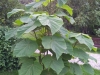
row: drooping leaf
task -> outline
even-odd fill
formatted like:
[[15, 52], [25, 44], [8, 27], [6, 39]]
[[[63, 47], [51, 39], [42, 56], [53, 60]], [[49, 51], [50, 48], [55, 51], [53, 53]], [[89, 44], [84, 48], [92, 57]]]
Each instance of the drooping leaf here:
[[65, 15], [67, 14], [62, 11], [57, 11], [56, 14], [58, 16], [62, 16], [60, 17], [65, 16], [67, 16]]
[[78, 57], [81, 59], [84, 59], [84, 61], [87, 61], [89, 57], [89, 55], [81, 49], [74, 48], [73, 52], [73, 56]]
[[68, 16], [67, 14], [61, 11], [59, 11], [55, 14], [58, 16], [61, 16], [62, 18], [62, 16], [66, 18], [71, 24], [74, 24], [75, 23], [75, 19], [74, 21], [73, 17]]
[[67, 5], [62, 5], [61, 8], [66, 10], [72, 17], [73, 14], [73, 9]]
[[[70, 37], [75, 37], [78, 41], [80, 44], [83, 44], [86, 45], [89, 49], [92, 50], [94, 46], [94, 44], [90, 36], [90, 37], [88, 35], [87, 36], [81, 33], [72, 33], [70, 34], [71, 36]], [[88, 36], [88, 37], [87, 37]]]
[[76, 36], [76, 38], [79, 42], [81, 44], [85, 44], [91, 51], [94, 45], [93, 41], [91, 40], [93, 39], [88, 38], [83, 35], [78, 35], [80, 36]]
[[16, 44], [15, 49], [14, 47], [13, 55], [17, 57], [22, 57], [26, 56], [29, 57], [33, 55], [33, 54], [36, 50], [37, 48], [38, 50], [38, 46], [36, 42], [32, 40], [26, 39], [24, 40], [23, 40]]
[[[51, 56], [45, 56], [42, 61], [45, 67], [47, 68], [51, 68], [58, 74], [61, 72], [64, 67], [64, 64], [61, 58], [58, 59], [58, 60], [54, 58]], [[49, 59], [50, 59], [50, 60], [49, 61]], [[59, 66], [58, 67], [58, 65], [59, 65]]]
[[20, 27], [19, 28], [17, 31], [17, 37], [20, 37], [22, 34], [31, 32], [31, 31], [35, 29], [36, 27], [41, 26], [40, 22], [38, 21], [34, 21], [36, 22], [30, 22], [27, 24]]
[[40, 75], [43, 69], [41, 64], [37, 62], [35, 62], [31, 59], [29, 59], [25, 60], [25, 61], [22, 65], [20, 70], [19, 71], [19, 75]]
[[37, 27], [41, 26], [41, 23], [37, 20], [34, 22], [29, 22], [29, 23], [24, 25], [17, 28], [12, 29], [5, 33], [6, 40], [10, 39], [11, 37], [16, 36], [19, 38], [23, 35], [22, 34], [31, 32], [33, 30]]
[[62, 37], [54, 36], [49, 37], [51, 36], [47, 36], [42, 38], [42, 43], [45, 49], [52, 49], [56, 54], [57, 60], [61, 55], [63, 53], [67, 53], [66, 49], [67, 49], [66, 43], [64, 39]]
[[12, 11], [7, 13], [7, 16], [8, 18], [12, 16], [12, 15], [17, 13], [18, 12], [23, 12], [25, 10], [23, 9], [13, 9]]
[[66, 16], [68, 15], [64, 16], [71, 24], [74, 24], [75, 22], [76, 21], [72, 18], [74, 17]]
[[92, 56], [89, 56], [89, 60], [90, 59], [94, 61], [97, 62], [97, 59]]
[[[23, 35], [25, 31], [26, 31], [33, 26], [35, 27], [33, 29], [37, 27], [38, 26], [34, 25], [34, 22], [31, 22], [29, 23], [19, 27], [17, 31], [17, 37], [21, 37], [22, 33]], [[30, 31], [31, 31], [31, 30], [30, 29]]]
[[57, 0], [58, 5], [61, 6], [65, 4], [67, 4], [65, 3], [69, 0]]
[[46, 25], [50, 27], [52, 34], [52, 35], [56, 33], [62, 26], [63, 24], [63, 20], [61, 18], [53, 16], [41, 15], [43, 16], [39, 16], [38, 18], [42, 25], [46, 26]]
[[77, 64], [71, 64], [70, 67], [72, 69], [70, 69], [73, 74], [78, 75], [83, 75], [81, 67]]
[[94, 69], [88, 64], [84, 64], [83, 67], [82, 67], [85, 72], [91, 74], [89, 75], [94, 75]]
[[10, 38], [15, 36], [16, 34], [17, 36], [17, 32], [18, 28], [14, 28], [12, 29], [7, 32], [5, 32], [5, 36], [6, 40], [10, 39]]

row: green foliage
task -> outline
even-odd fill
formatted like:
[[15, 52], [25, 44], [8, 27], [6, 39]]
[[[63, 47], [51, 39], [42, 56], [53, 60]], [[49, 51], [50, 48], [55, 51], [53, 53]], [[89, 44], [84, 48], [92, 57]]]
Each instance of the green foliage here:
[[19, 68], [19, 66], [18, 61], [19, 63], [18, 58], [14, 58], [12, 54], [11, 48], [14, 43], [15, 45], [16, 39], [14, 38], [12, 38], [6, 41], [5, 38], [5, 34], [4, 34], [6, 30], [7, 32], [7, 28], [5, 27], [0, 27], [0, 71], [9, 71], [18, 70]]
[[[12, 27], [13, 21], [20, 16], [19, 14], [11, 16], [13, 17], [8, 19], [7, 17], [7, 13], [12, 10], [12, 9], [16, 7], [21, 6], [18, 2], [18, 0], [3, 0], [1, 1], [0, 2], [0, 26], [8, 26]], [[12, 18], [13, 18], [13, 19], [12, 20]]]
[[[74, 11], [74, 15], [73, 15], [75, 19], [75, 21], [76, 21], [74, 25], [73, 24], [74, 28], [72, 29], [76, 29], [73, 31], [81, 32], [92, 35], [95, 35], [96, 37], [97, 32], [96, 34], [95, 28], [97, 31], [99, 27], [100, 29], [100, 0], [91, 0], [93, 1], [89, 0], [70, 0], [69, 4], [73, 7]], [[77, 4], [78, 3], [80, 4]]]
[[[84, 69], [91, 71], [91, 72], [94, 75], [94, 72], [90, 66], [83, 66], [85, 65], [87, 65], [89, 57], [89, 56], [84, 49], [84, 45], [86, 48], [87, 46], [87, 50], [90, 51], [95, 48], [92, 40], [91, 37], [85, 34], [79, 33], [74, 33], [69, 31], [63, 27], [63, 25], [64, 23], [62, 18], [60, 17], [66, 17], [67, 15], [67, 20], [72, 23], [73, 22], [74, 24], [74, 19], [66, 14], [60, 14], [58, 15], [57, 13], [43, 12], [45, 11], [40, 12], [36, 12], [35, 9], [41, 7], [39, 6], [44, 6], [44, 4], [45, 0], [41, 0], [36, 2], [27, 4], [26, 7], [28, 9], [24, 9], [24, 12], [22, 13], [26, 13], [22, 16], [24, 16], [22, 20], [22, 18], [17, 19], [20, 20], [15, 23], [23, 22], [21, 25], [5, 33], [6, 40], [10, 39], [11, 37], [15, 36], [22, 39], [18, 42], [17, 42], [13, 49], [13, 55], [20, 58], [20, 63], [22, 63], [22, 66], [20, 70], [19, 71], [19, 75], [48, 75], [46, 74], [53, 75], [67, 75], [68, 72], [74, 75], [83, 75], [83, 70], [85, 71]], [[71, 14], [72, 16], [72, 8], [66, 5], [66, 0], [58, 0], [56, 8], [59, 9], [58, 12], [62, 10], [62, 9], [68, 12], [70, 16]], [[73, 63], [74, 64], [67, 62], [72, 58], [74, 58], [77, 57], [82, 61], [84, 62], [84, 65], [82, 66], [78, 65], [79, 64]], [[10, 13], [10, 16], [8, 15], [10, 17], [14, 14], [20, 12], [19, 9], [15, 12], [13, 12], [14, 8]], [[48, 2], [50, 3], [46, 2], [51, 6], [51, 5], [53, 1]], [[31, 34], [33, 36], [27, 36]], [[83, 47], [79, 47], [81, 44]], [[65, 6], [67, 7], [65, 9], [64, 5]], [[51, 11], [51, 9], [48, 10]], [[26, 16], [27, 14], [27, 17], [24, 17]], [[51, 56], [50, 54], [51, 52]], [[71, 18], [73, 19], [70, 19]]]
[[10, 72], [6, 71], [4, 72], [0, 72], [0, 75], [18, 75], [18, 73], [19, 72], [15, 71]]

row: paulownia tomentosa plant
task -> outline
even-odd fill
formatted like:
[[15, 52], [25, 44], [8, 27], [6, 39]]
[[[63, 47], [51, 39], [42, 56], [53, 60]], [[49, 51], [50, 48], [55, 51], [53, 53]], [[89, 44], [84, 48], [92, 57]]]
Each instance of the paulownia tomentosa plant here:
[[[90, 51], [92, 50], [96, 50], [94, 46], [94, 44], [90, 36], [87, 35], [82, 33], [74, 33], [69, 31], [63, 27], [63, 25], [64, 23], [62, 18], [65, 17], [70, 23], [74, 23], [74, 21], [72, 17], [71, 17], [73, 13], [72, 8], [67, 5], [66, 4], [67, 0], [57, 0], [56, 8], [58, 9], [55, 13], [51, 14], [50, 13], [45, 11], [40, 11], [39, 13], [39, 9], [36, 13], [35, 11], [38, 8], [43, 6], [46, 7], [48, 6], [48, 3], [50, 7], [51, 5], [49, 4], [52, 4], [53, 0], [37, 0], [34, 2], [30, 3], [26, 5], [26, 9], [14, 9], [10, 12], [8, 12], [8, 18], [12, 16], [14, 14], [18, 12], [22, 12], [24, 13], [21, 18], [18, 19], [13, 23], [20, 26], [17, 26], [11, 30], [5, 33], [6, 37], [6, 41], [7, 40], [12, 37], [15, 36], [21, 39], [21, 40], [16, 43], [12, 49], [13, 49], [13, 56], [20, 58], [20, 63], [22, 63], [21, 69], [19, 71], [19, 75], [67, 75], [68, 72], [74, 75], [82, 75], [84, 71], [85, 72], [89, 73], [90, 75], [94, 75], [94, 72], [92, 67], [88, 64], [88, 60], [89, 58], [93, 59], [93, 57], [90, 57], [86, 52], [86, 50]], [[76, 63], [70, 63], [67, 61], [71, 59], [76, 57], [78, 57], [80, 60], [81, 61], [85, 63], [83, 65], [79, 65]], [[64, 13], [63, 10], [67, 11], [68, 14]], [[50, 8], [49, 12], [51, 10]], [[69, 14], [70, 16], [68, 16]]]

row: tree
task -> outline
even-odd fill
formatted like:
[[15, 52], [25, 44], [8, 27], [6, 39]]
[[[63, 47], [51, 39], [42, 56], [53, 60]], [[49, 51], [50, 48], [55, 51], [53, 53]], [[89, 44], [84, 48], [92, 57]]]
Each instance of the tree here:
[[98, 0], [91, 0], [93, 1], [89, 0], [70, 0], [69, 4], [74, 10], [74, 15], [73, 16], [76, 22], [73, 26], [75, 27], [72, 29], [76, 28], [75, 31], [80, 32], [81, 32], [91, 35], [96, 35], [96, 29], [97, 31], [99, 27], [100, 29], [100, 21], [99, 23], [100, 15], [100, 1]]
[[[14, 9], [10, 12], [8, 12], [8, 18], [12, 16], [14, 14], [19, 12], [23, 12], [24, 14], [23, 16], [15, 21], [16, 25], [19, 25], [19, 28], [18, 26], [15, 28], [5, 33], [6, 37], [6, 41], [7, 40], [12, 37], [15, 36], [21, 39], [17, 42], [15, 46], [14, 44], [13, 51], [13, 55], [20, 58], [20, 63], [22, 63], [21, 69], [19, 71], [19, 75], [48, 75], [46, 74], [53, 75], [65, 75], [69, 72], [74, 75], [82, 75], [84, 71], [92, 75], [94, 75], [94, 71], [92, 67], [88, 64], [87, 63], [89, 58], [93, 59], [86, 53], [86, 50], [90, 51], [92, 50], [96, 51], [96, 48], [92, 45], [94, 45], [92, 40], [91, 37], [85, 34], [81, 33], [74, 33], [69, 31], [63, 27], [64, 22], [63, 21], [63, 17], [67, 19], [69, 22], [73, 24], [75, 22], [73, 18], [71, 17], [73, 13], [73, 12], [72, 8], [67, 5], [66, 4], [67, 0], [57, 0], [56, 7], [58, 9], [56, 12], [52, 13], [50, 13], [51, 11], [51, 9], [49, 9], [50, 12], [44, 11], [35, 10], [43, 6], [47, 7], [49, 5], [51, 8], [53, 0], [37, 0], [34, 2], [30, 3], [26, 5], [26, 9]], [[84, 62], [84, 65], [79, 65], [76, 63], [69, 63], [68, 60], [72, 59], [70, 58], [74, 58], [77, 57], [81, 60], [80, 61]], [[70, 16], [69, 16], [61, 10], [65, 10]], [[38, 53], [37, 51], [38, 48]], [[51, 56], [50, 54], [51, 52]]]

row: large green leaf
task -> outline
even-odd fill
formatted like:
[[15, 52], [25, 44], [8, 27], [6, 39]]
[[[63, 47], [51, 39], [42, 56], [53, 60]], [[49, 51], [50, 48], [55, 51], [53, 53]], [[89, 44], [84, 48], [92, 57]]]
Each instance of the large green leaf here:
[[25, 60], [25, 61], [22, 65], [20, 70], [19, 71], [19, 75], [40, 75], [43, 69], [42, 65], [40, 63], [32, 61], [34, 60], [32, 59], [29, 59]]
[[22, 9], [13, 9], [12, 11], [7, 13], [7, 17], [9, 18], [10, 17], [14, 14], [18, 12], [21, 12], [25, 10]]
[[79, 33], [72, 33], [70, 34], [71, 36], [69, 37], [75, 37], [78, 41], [80, 44], [85, 44], [91, 51], [93, 49], [94, 45], [93, 41], [92, 41], [91, 37], [85, 34]]
[[57, 60], [62, 54], [63, 53], [67, 53], [67, 49], [66, 51], [67, 48], [65, 40], [61, 37], [57, 36], [47, 36], [42, 38], [42, 43], [45, 49], [52, 49], [56, 54]]
[[17, 31], [17, 35], [19, 38], [22, 34], [31, 32], [33, 30], [37, 27], [41, 26], [40, 22], [36, 20], [35, 22], [30, 22], [27, 24], [20, 27], [19, 28]]
[[62, 70], [64, 68], [64, 64], [61, 58], [57, 59], [59, 60], [52, 58], [54, 57], [49, 56], [45, 56], [42, 61], [45, 67], [47, 68], [51, 68], [58, 73], [56, 74], [59, 74]]
[[74, 75], [74, 74], [77, 75], [83, 75], [82, 70], [78, 64], [72, 64], [70, 65], [71, 71], [73, 74]]
[[85, 59], [83, 60], [87, 61], [89, 57], [89, 55], [81, 49], [74, 48], [73, 52], [73, 56], [77, 57], [81, 59]]
[[15, 48], [14, 49], [13, 55], [17, 57], [21, 57], [28, 56], [28, 57], [32, 56], [34, 52], [35, 52], [38, 47], [37, 43], [34, 41], [28, 39], [24, 39], [26, 40], [23, 40], [16, 44]]
[[25, 33], [29, 33], [30, 32], [36, 28], [42, 25], [41, 24], [37, 19], [36, 21], [32, 22], [34, 21], [27, 23], [29, 24], [26, 24], [17, 28], [12, 29], [5, 33], [6, 40], [10, 39], [11, 37], [16, 36], [19, 38], [20, 37]]
[[83, 67], [82, 67], [85, 72], [91, 74], [89, 75], [94, 75], [94, 69], [88, 64], [84, 64]]
[[52, 34], [52, 35], [56, 33], [62, 26], [63, 24], [63, 20], [61, 18], [53, 16], [43, 15], [41, 16], [38, 17], [38, 18], [42, 25], [46, 26], [46, 25], [50, 27]]
[[7, 32], [5, 32], [5, 36], [6, 40], [10, 39], [10, 38], [15, 36], [16, 34], [17, 36], [17, 32], [18, 28], [14, 28], [12, 29]]
[[79, 42], [81, 44], [86, 44], [84, 45], [88, 46], [88, 47], [91, 51], [92, 49], [94, 45], [94, 44], [92, 40], [93, 39], [88, 38], [83, 35], [78, 35], [80, 36], [76, 36], [76, 38]]
[[58, 16], [61, 16], [62, 18], [62, 16], [66, 18], [71, 24], [74, 24], [75, 23], [75, 19], [74, 21], [73, 17], [68, 16], [67, 14], [61, 11], [59, 11], [55, 14]]
[[65, 4], [67, 4], [65, 3], [69, 0], [57, 0], [59, 6], [61, 6]]

